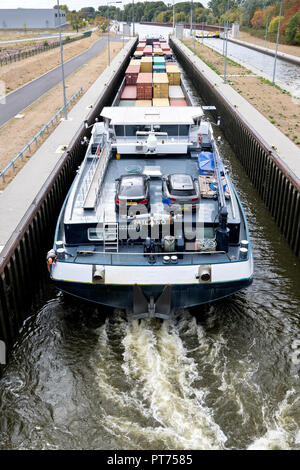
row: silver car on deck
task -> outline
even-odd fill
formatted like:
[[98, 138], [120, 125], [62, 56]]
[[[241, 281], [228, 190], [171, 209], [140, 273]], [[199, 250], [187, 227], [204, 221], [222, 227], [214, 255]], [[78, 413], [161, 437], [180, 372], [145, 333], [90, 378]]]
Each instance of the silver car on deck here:
[[163, 176], [162, 183], [163, 203], [170, 205], [179, 205], [183, 210], [184, 206], [191, 205], [194, 210], [197, 206], [199, 204], [200, 198], [199, 188], [197, 180], [193, 179], [191, 175], [182, 173], [174, 173], [176, 174], [167, 175]]

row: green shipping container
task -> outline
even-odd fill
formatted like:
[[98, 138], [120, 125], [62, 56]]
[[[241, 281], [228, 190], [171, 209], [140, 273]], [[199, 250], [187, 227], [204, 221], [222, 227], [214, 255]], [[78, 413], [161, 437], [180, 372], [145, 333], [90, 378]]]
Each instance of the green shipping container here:
[[134, 107], [135, 105], [135, 100], [120, 100], [119, 105], [119, 107]]

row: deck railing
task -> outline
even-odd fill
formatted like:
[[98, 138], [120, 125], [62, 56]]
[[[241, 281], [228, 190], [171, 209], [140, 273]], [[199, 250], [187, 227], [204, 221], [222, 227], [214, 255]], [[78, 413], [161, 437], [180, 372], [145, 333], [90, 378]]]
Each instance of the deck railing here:
[[[7, 171], [12, 167], [15, 172], [16, 168], [16, 162], [20, 159], [24, 162], [24, 154], [27, 150], [31, 155], [32, 151], [32, 145], [36, 143], [36, 149], [39, 145], [39, 138], [43, 139], [45, 131], [49, 135], [49, 129], [51, 125], [53, 129], [58, 122], [64, 112], [64, 107], [61, 107], [55, 114], [34, 136], [22, 149], [21, 151], [17, 153], [15, 157], [0, 171], [0, 179], [1, 177], [4, 184]], [[74, 100], [76, 100], [83, 90], [81, 87], [77, 92], [73, 94], [71, 98], [67, 102], [67, 107], [72, 104]]]

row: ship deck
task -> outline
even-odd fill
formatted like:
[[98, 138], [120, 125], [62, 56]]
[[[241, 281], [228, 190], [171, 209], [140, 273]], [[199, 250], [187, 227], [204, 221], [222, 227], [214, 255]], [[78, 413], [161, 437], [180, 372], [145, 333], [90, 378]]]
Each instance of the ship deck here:
[[[115, 208], [115, 199], [116, 179], [122, 175], [132, 173], [154, 172], [157, 176], [151, 176], [150, 185], [150, 212], [160, 219], [169, 216], [169, 212], [162, 203], [162, 184], [161, 175], [179, 172], [188, 173], [196, 179], [199, 175], [197, 159], [188, 155], [170, 156], [160, 156], [147, 157], [134, 155], [136, 156], [125, 156], [118, 159], [112, 156], [108, 165], [101, 188], [100, 196], [96, 206], [93, 210], [83, 210], [82, 187], [89, 171], [91, 160], [87, 159], [80, 181], [72, 199], [67, 203], [73, 206], [71, 223], [85, 225], [97, 222], [101, 225], [104, 221], [124, 223], [124, 220], [120, 220]], [[118, 252], [104, 252], [102, 243], [94, 242], [85, 243], [74, 246], [67, 245], [66, 250], [69, 255], [64, 261], [68, 262], [118, 265], [149, 265], [153, 260], [156, 265], [163, 265], [163, 256], [169, 253], [164, 252], [145, 255], [143, 241], [133, 243], [126, 239], [119, 241]], [[178, 254], [177, 265], [224, 263], [238, 260], [239, 246], [230, 246], [228, 253], [219, 253], [193, 252], [192, 244], [188, 251]], [[201, 198], [199, 206], [191, 215], [193, 223], [197, 221], [213, 226], [216, 221], [218, 213], [218, 200]], [[228, 223], [241, 223], [240, 239], [246, 238], [246, 229], [237, 198], [232, 190], [232, 197], [226, 201], [228, 212]], [[61, 224], [57, 238], [63, 237], [63, 228]]]

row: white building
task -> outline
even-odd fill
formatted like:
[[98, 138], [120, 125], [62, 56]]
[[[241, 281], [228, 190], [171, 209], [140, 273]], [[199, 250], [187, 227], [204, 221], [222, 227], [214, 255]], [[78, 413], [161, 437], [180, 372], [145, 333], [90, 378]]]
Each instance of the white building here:
[[61, 24], [66, 24], [66, 13], [64, 10], [50, 9], [32, 9], [18, 8], [16, 9], [0, 9], [0, 29], [41, 29], [56, 28], [59, 24], [59, 19], [61, 20]]

